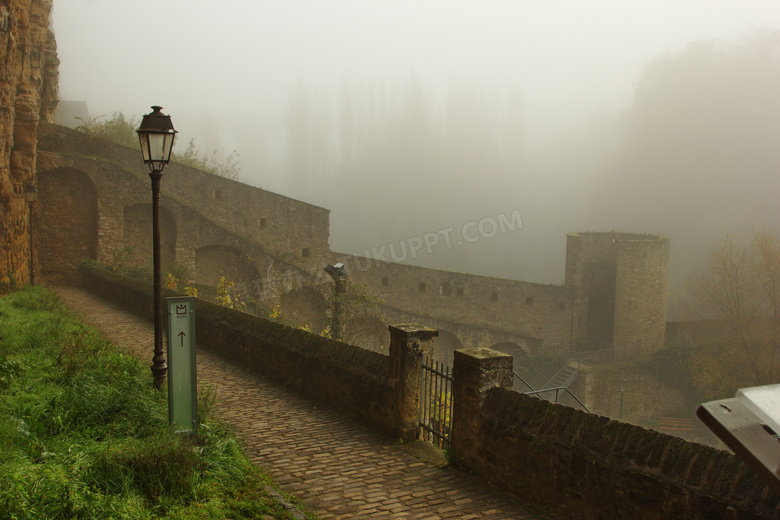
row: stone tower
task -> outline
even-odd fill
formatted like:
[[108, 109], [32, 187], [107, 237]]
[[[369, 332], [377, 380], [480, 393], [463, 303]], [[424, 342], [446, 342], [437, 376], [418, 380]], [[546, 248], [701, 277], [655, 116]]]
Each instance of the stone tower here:
[[670, 245], [668, 238], [657, 235], [611, 232], [568, 233], [565, 284], [572, 292], [572, 340], [579, 350], [593, 350], [614, 347], [616, 361], [631, 359], [650, 353], [662, 347], [664, 343], [667, 279]]

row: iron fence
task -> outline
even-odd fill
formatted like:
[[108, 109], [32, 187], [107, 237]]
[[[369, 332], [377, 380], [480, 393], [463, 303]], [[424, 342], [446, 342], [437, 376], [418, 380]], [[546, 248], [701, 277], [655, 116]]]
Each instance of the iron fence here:
[[453, 372], [451, 367], [429, 358], [425, 358], [422, 364], [420, 394], [420, 407], [418, 437], [431, 443], [441, 449], [449, 448], [452, 419], [452, 402]]

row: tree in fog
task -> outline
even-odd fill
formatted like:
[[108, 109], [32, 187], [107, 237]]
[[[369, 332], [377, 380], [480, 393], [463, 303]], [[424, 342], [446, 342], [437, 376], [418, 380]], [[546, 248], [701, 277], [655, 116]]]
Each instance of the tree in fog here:
[[688, 288], [685, 309], [686, 316], [691, 322], [691, 361], [695, 384], [703, 398], [722, 398], [733, 394], [737, 388], [775, 383], [780, 382], [780, 239], [773, 233], [755, 231], [743, 243], [730, 236], [718, 241], [712, 246], [707, 269], [692, 276]]
[[624, 148], [604, 174], [594, 206], [600, 226], [626, 227], [636, 231], [650, 230], [670, 235], [675, 259], [700, 255], [708, 243], [725, 233], [740, 233], [753, 226], [777, 228], [776, 194], [780, 188], [778, 170], [780, 155], [780, 31], [763, 31], [732, 41], [698, 41], [677, 52], [664, 54], [646, 66], [636, 87], [633, 106], [624, 114]]

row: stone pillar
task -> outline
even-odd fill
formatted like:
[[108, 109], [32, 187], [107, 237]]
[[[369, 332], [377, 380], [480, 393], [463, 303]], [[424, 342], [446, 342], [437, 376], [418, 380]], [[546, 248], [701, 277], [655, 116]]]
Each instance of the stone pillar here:
[[403, 440], [413, 440], [415, 436], [419, 420], [421, 370], [423, 356], [433, 356], [433, 338], [438, 336], [438, 331], [417, 325], [403, 324], [389, 327], [390, 337], [388, 382], [394, 390], [394, 398], [391, 412], [392, 416], [392, 424]]
[[468, 464], [478, 455], [478, 448], [480, 444], [481, 410], [485, 400], [487, 391], [495, 387], [513, 388], [513, 356], [486, 348], [457, 349], [454, 353], [453, 418], [451, 440], [451, 452]]

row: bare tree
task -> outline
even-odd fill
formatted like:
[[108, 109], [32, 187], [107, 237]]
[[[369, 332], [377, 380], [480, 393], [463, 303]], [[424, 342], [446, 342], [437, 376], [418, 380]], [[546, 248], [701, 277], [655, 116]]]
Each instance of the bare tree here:
[[726, 397], [740, 387], [762, 385], [780, 382], [780, 371], [778, 365], [778, 349], [780, 345], [780, 240], [776, 235], [762, 231], [754, 231], [746, 241], [740, 242], [731, 236], [718, 241], [712, 246], [709, 263], [706, 270], [693, 276], [689, 282], [685, 313], [691, 320], [692, 340], [697, 347], [693, 360], [695, 384], [705, 398]]

